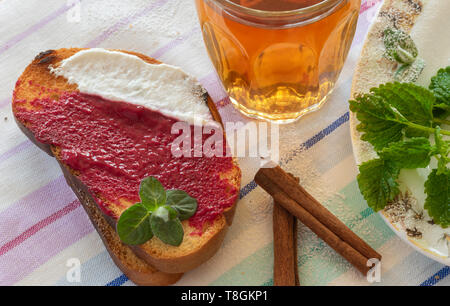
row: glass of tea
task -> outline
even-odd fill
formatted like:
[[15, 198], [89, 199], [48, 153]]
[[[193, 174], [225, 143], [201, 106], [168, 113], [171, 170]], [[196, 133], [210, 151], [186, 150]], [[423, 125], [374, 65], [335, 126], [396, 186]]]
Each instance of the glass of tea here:
[[204, 40], [208, 53], [219, 76], [234, 105], [246, 115], [278, 122], [291, 122], [308, 113], [320, 108], [332, 91], [348, 53], [354, 34], [359, 13], [360, 0], [196, 0], [196, 4]]

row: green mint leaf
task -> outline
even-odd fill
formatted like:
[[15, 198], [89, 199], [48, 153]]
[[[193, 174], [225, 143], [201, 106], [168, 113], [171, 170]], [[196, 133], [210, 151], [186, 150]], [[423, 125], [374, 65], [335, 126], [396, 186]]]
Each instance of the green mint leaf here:
[[435, 223], [440, 225], [444, 228], [450, 226], [450, 169], [447, 169], [440, 174], [437, 173], [437, 169], [433, 169], [425, 183], [425, 192], [427, 195], [425, 202], [424, 208], [427, 209], [428, 213], [432, 218]]
[[[428, 127], [432, 126], [433, 115], [432, 111], [435, 100], [433, 93], [427, 89], [411, 83], [400, 83], [388, 83], [375, 88], [371, 89], [372, 93], [383, 98], [388, 103], [396, 109], [409, 121], [413, 123]], [[429, 135], [429, 132], [411, 128], [407, 128], [405, 131], [406, 137], [425, 137]]]
[[130, 207], [122, 213], [117, 224], [117, 231], [121, 240], [125, 243], [132, 245], [143, 244], [155, 235], [164, 243], [176, 246], [181, 245], [184, 235], [184, 231], [180, 219], [183, 220], [187, 219], [193, 215], [197, 209], [197, 201], [182, 190], [170, 190], [166, 192], [161, 183], [155, 177], [147, 177], [141, 181], [139, 193], [142, 202]]
[[175, 209], [172, 207], [168, 205], [164, 205], [163, 207], [169, 212], [169, 219], [179, 218], [179, 212]]
[[450, 66], [439, 70], [436, 76], [432, 77], [431, 82], [429, 89], [432, 90], [436, 98], [436, 103], [438, 104], [450, 106]]
[[357, 127], [357, 130], [364, 133], [361, 137], [361, 139], [372, 144], [376, 150], [380, 150], [392, 142], [400, 141], [403, 137], [402, 131], [407, 126], [402, 122], [402, 118], [397, 118], [397, 115], [394, 109], [381, 97], [371, 94], [366, 94], [358, 97], [354, 100], [349, 101], [350, 105], [350, 110], [356, 114], [357, 118], [360, 122]]
[[179, 214], [178, 216], [181, 221], [188, 219], [196, 212], [197, 208], [197, 200], [191, 197], [185, 192], [181, 190], [167, 190], [167, 201], [166, 203], [176, 210]]
[[414, 42], [410, 36], [406, 33], [397, 29], [389, 28], [384, 31], [383, 36], [383, 40], [386, 50], [385, 57], [392, 61], [396, 61], [402, 64], [409, 64], [413, 63], [416, 58], [418, 54], [418, 50]]
[[364, 163], [359, 166], [360, 173], [357, 177], [358, 184], [361, 192], [370, 207], [376, 211], [383, 209], [387, 203], [391, 201], [398, 195], [400, 191], [398, 187], [397, 179], [399, 174], [399, 168], [394, 163], [380, 159], [375, 159]]
[[381, 150], [378, 154], [382, 159], [387, 161], [392, 162], [400, 169], [410, 169], [423, 168], [428, 166], [430, 162], [432, 153], [432, 146], [427, 138], [422, 137], [420, 138], [413, 138], [398, 142], [391, 143], [386, 147]]
[[450, 116], [450, 106], [442, 103], [440, 103], [434, 105], [433, 114], [434, 118], [446, 119], [447, 118]]
[[130, 207], [123, 212], [120, 217], [117, 223], [117, 232], [122, 242], [131, 245], [138, 245], [144, 243], [153, 237], [153, 234], [150, 225], [150, 218], [151, 214], [146, 207], [139, 203]]
[[153, 211], [157, 209], [157, 207], [164, 205], [166, 201], [166, 192], [164, 188], [160, 182], [156, 178], [152, 177], [147, 177], [141, 181], [139, 193], [142, 203], [148, 210]]
[[418, 58], [411, 64], [404, 64], [400, 66], [397, 70], [394, 75], [394, 79], [395, 81], [408, 83], [409, 82], [415, 82], [418, 78], [423, 70], [425, 66], [425, 62], [422, 58]]
[[408, 137], [425, 137], [429, 135], [433, 120], [433, 106], [435, 99], [433, 93], [425, 88], [409, 83], [387, 83], [376, 88], [372, 88], [369, 94], [362, 95], [349, 102], [351, 111], [355, 112], [360, 123], [357, 127], [358, 131], [363, 132], [361, 139], [370, 142], [376, 150], [380, 150], [392, 142], [396, 142], [403, 139], [403, 133]]
[[450, 148], [450, 144], [448, 142], [444, 141], [442, 136], [440, 132], [441, 130], [439, 126], [437, 126], [435, 131], [434, 138], [435, 136], [436, 152], [434, 152], [440, 156], [435, 156], [438, 160], [438, 164], [437, 173], [439, 175], [443, 173], [447, 170], [447, 165], [449, 161], [448, 155], [449, 155]]
[[184, 232], [182, 225], [179, 219], [175, 216], [173, 214], [168, 206], [163, 206], [156, 209], [152, 215], [150, 220], [151, 228], [156, 237], [157, 237], [163, 242], [167, 244], [175, 246], [179, 246], [183, 240]]

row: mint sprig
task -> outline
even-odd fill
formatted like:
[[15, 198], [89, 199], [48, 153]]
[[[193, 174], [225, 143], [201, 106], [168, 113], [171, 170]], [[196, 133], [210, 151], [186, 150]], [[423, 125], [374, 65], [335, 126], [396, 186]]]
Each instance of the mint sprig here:
[[197, 201], [182, 190], [165, 190], [161, 183], [154, 177], [147, 177], [141, 181], [139, 193], [141, 202], [131, 206], [122, 213], [117, 223], [117, 232], [122, 242], [131, 245], [137, 245], [145, 243], [155, 235], [163, 242], [170, 245], [178, 246], [183, 242], [184, 232], [181, 221], [188, 219], [197, 211]]
[[409, 137], [425, 136], [434, 132], [433, 123], [433, 115], [432, 110], [435, 99], [433, 93], [425, 88], [409, 83], [388, 83], [376, 88], [372, 88], [369, 94], [359, 96], [354, 100], [350, 100], [350, 110], [355, 113], [360, 123], [357, 127], [357, 131], [364, 132], [362, 139], [371, 143], [376, 150], [381, 150], [390, 143], [402, 140], [405, 134]]
[[[370, 207], [377, 211], [382, 209], [400, 193], [397, 180], [401, 169], [409, 169], [424, 168], [429, 166], [433, 158], [438, 160], [438, 167], [432, 170], [425, 184], [425, 191], [427, 195], [425, 207], [436, 224], [446, 227], [450, 224], [450, 171], [449, 167], [450, 141], [444, 139], [443, 135], [450, 135], [450, 131], [442, 129], [439, 125], [450, 121], [434, 117], [435, 110], [445, 101], [448, 90], [447, 76], [442, 74], [450, 71], [450, 67], [440, 70], [430, 86], [431, 90], [409, 83], [388, 83], [371, 89], [369, 93], [358, 97], [350, 102], [350, 107], [360, 122], [356, 129], [363, 133], [361, 139], [370, 142], [379, 156], [360, 165], [357, 179], [360, 190]], [[428, 139], [434, 135], [434, 145]]]

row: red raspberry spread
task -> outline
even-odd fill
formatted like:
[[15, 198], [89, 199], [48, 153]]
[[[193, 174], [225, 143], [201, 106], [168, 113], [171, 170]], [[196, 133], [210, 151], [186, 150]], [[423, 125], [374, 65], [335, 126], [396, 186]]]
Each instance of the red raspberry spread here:
[[[126, 199], [134, 203], [140, 201], [138, 194], [139, 186], [142, 179], [149, 176], [157, 177], [166, 189], [181, 189], [198, 200], [198, 208], [194, 216], [190, 217], [190, 225], [200, 230], [206, 222], [211, 222], [227, 208], [233, 205], [238, 193], [235, 187], [226, 180], [220, 178], [221, 173], [228, 172], [235, 167], [231, 157], [175, 157], [171, 151], [171, 143], [181, 134], [171, 134], [171, 128], [178, 120], [141, 106], [125, 102], [110, 101], [99, 97], [76, 92], [61, 93], [58, 100], [47, 98], [38, 98], [31, 102], [33, 110], [27, 109], [19, 99], [14, 101], [17, 118], [26, 125], [40, 142], [59, 147], [61, 161], [77, 171], [78, 177], [88, 188], [102, 210], [110, 216], [117, 218], [107, 207], [107, 201], [121, 206], [120, 199]], [[202, 135], [203, 142], [211, 135]], [[193, 156], [194, 141], [192, 141], [191, 156]], [[192, 136], [194, 131], [194, 126], [190, 125]]]

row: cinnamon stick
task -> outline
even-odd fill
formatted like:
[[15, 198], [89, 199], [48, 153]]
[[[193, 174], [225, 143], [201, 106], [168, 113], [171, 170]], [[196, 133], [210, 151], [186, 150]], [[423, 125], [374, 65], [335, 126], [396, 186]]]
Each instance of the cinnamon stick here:
[[381, 255], [374, 250], [355, 234], [343, 223], [303, 189], [293, 178], [279, 167], [273, 168], [263, 168], [259, 170], [255, 177], [255, 182], [273, 196], [275, 202], [281, 205], [304, 224], [308, 227], [335, 250], [345, 258], [361, 272], [365, 274], [369, 271], [371, 267], [367, 267], [367, 260], [371, 258], [376, 258], [381, 260]]
[[273, 224], [274, 246], [274, 286], [300, 286], [299, 282], [297, 260], [297, 219], [284, 208], [276, 202], [274, 202], [273, 211]]

